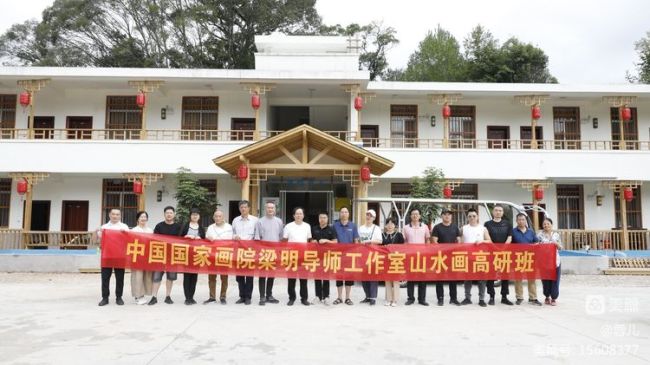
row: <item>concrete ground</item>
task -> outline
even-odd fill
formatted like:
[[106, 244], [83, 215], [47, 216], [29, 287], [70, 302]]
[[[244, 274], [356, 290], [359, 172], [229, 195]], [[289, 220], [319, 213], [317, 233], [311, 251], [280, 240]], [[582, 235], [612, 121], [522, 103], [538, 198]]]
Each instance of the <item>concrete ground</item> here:
[[[353, 288], [354, 306], [286, 306], [286, 280], [280, 279], [273, 293], [282, 303], [258, 307], [256, 290], [252, 306], [235, 305], [237, 287], [233, 277], [230, 281], [228, 305], [182, 305], [182, 279], [173, 289], [174, 305], [138, 306], [125, 294], [126, 306], [109, 305], [97, 307], [100, 296], [99, 274], [0, 274], [0, 363], [23, 364], [178, 364], [183, 363], [348, 364], [439, 364], [502, 360], [507, 363], [536, 364], [638, 364], [650, 362], [650, 277], [598, 276], [563, 276], [558, 307], [536, 307], [526, 304], [510, 307], [498, 304], [494, 307], [482, 308], [477, 305], [458, 307], [448, 305], [446, 299], [444, 308], [435, 306], [435, 287], [428, 286], [428, 299], [432, 306], [384, 307], [382, 300], [374, 307], [358, 304], [364, 293], [359, 285]], [[202, 302], [207, 296], [207, 279], [203, 274], [199, 281], [196, 299]], [[313, 297], [313, 283], [309, 282], [310, 298]], [[125, 291], [130, 294], [128, 273]], [[384, 292], [381, 286], [379, 296], [383, 298]], [[541, 296], [541, 282], [537, 289]]]

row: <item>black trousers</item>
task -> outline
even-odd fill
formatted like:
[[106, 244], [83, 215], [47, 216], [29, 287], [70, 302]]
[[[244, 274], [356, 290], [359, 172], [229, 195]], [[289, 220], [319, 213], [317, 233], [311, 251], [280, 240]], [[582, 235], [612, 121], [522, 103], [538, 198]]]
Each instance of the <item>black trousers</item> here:
[[269, 278], [260, 277], [259, 280], [259, 287], [260, 299], [264, 299], [272, 296], [272, 291], [274, 282], [274, 278], [273, 277]]
[[183, 286], [185, 298], [186, 300], [190, 300], [194, 299], [198, 277], [198, 274], [194, 273], [184, 273], [183, 278]]
[[442, 300], [444, 297], [444, 283], [448, 283], [450, 299], [455, 300], [457, 300], [457, 281], [452, 281], [446, 282], [442, 281], [440, 282], [436, 282], [436, 295], [438, 300]]
[[329, 298], [330, 292], [330, 281], [328, 280], [315, 280], [315, 289], [316, 297], [317, 297], [321, 300], [328, 298]]
[[[501, 284], [500, 293], [503, 296], [501, 297], [506, 296], [509, 294], [509, 281], [507, 280], [501, 280]], [[495, 282], [496, 281], [488, 280], [486, 284], [487, 288], [487, 292], [490, 297], [494, 297], [495, 295]]]
[[110, 295], [110, 288], [109, 290], [110, 279], [113, 271], [115, 272], [116, 282], [115, 293], [118, 298], [122, 297], [123, 293], [124, 282], [124, 278], [125, 270], [117, 268], [114, 269], [109, 267], [101, 267], [101, 274], [102, 298], [108, 299]]
[[408, 300], [414, 300], [415, 298], [414, 296], [415, 286], [417, 283], [418, 289], [418, 302], [425, 302], [426, 300], [426, 293], [427, 283], [423, 281], [408, 281], [407, 284], [407, 294]]
[[299, 280], [300, 284], [300, 295], [301, 301], [309, 300], [308, 299], [308, 286], [307, 279], [294, 279], [290, 278], [289, 280], [288, 278], [288, 291], [289, 299], [291, 300], [295, 300], [296, 298], [296, 293], [295, 288], [296, 284], [296, 280]]
[[245, 299], [252, 299], [252, 295], [254, 282], [254, 278], [250, 276], [236, 276], [236, 280], [238, 283], [239, 290], [239, 294], [240, 298]]

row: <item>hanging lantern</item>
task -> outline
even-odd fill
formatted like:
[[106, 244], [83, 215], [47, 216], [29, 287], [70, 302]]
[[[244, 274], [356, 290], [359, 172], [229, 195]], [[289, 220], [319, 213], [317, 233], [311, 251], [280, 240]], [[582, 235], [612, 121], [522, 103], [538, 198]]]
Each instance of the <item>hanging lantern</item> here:
[[29, 92], [25, 91], [24, 91], [20, 93], [19, 97], [19, 101], [22, 107], [26, 107], [30, 105], [31, 103], [31, 95]]
[[133, 193], [139, 195], [143, 193], [143, 185], [140, 179], [136, 179], [133, 183]]
[[631, 120], [632, 116], [631, 110], [629, 107], [625, 106], [623, 108], [622, 106], [621, 112], [622, 120], [626, 122]]
[[624, 196], [624, 200], [627, 202], [631, 202], [634, 198], [633, 189], [630, 187], [625, 187], [623, 192]]
[[136, 103], [139, 108], [144, 108], [144, 107], [146, 103], [146, 95], [145, 93], [141, 91], [136, 96]]
[[27, 180], [23, 178], [22, 180], [17, 181], [17, 193], [22, 196], [23, 195], [28, 192], [28, 184]]
[[260, 108], [261, 102], [260, 96], [258, 93], [254, 93], [251, 97], [251, 106], [254, 110], [258, 110]]
[[531, 107], [531, 116], [533, 120], [539, 120], [541, 117], [541, 109], [538, 104]]
[[445, 187], [443, 189], [443, 194], [444, 198], [449, 199], [452, 197], [452, 190], [450, 186], [449, 185], [445, 185]]
[[371, 171], [369, 166], [368, 165], [364, 165], [360, 170], [360, 180], [366, 183], [370, 181], [371, 179]]
[[247, 179], [249, 174], [248, 166], [245, 164], [241, 164], [239, 167], [237, 172], [237, 176], [238, 180], [243, 181]]
[[360, 96], [356, 96], [354, 100], [354, 107], [357, 111], [361, 111], [363, 108], [363, 98]]
[[445, 119], [450, 117], [451, 115], [451, 107], [447, 104], [445, 104], [442, 109], [442, 114]]
[[542, 201], [544, 198], [544, 192], [543, 188], [538, 186], [534, 190], [534, 199], [537, 201]]

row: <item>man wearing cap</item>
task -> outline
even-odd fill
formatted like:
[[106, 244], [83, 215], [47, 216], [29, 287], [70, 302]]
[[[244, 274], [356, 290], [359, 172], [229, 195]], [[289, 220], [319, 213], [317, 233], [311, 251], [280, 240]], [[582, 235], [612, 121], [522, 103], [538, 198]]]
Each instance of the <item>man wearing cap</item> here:
[[[374, 222], [376, 218], [376, 213], [372, 208], [366, 212], [365, 223], [358, 228], [360, 243], [366, 245], [378, 245], [382, 243], [382, 239], [381, 230]], [[376, 304], [378, 288], [378, 281], [363, 281], [362, 284], [364, 290], [365, 298], [360, 303], [366, 303], [372, 306]]]
[[[450, 209], [443, 209], [441, 216], [442, 222], [435, 225], [432, 231], [432, 244], [456, 244], [461, 242], [461, 235], [459, 227], [452, 223], [453, 213]], [[450, 300], [450, 304], [460, 305], [457, 299], [457, 281], [448, 281]], [[444, 282], [439, 280], [436, 284], [437, 306], [444, 306]]]

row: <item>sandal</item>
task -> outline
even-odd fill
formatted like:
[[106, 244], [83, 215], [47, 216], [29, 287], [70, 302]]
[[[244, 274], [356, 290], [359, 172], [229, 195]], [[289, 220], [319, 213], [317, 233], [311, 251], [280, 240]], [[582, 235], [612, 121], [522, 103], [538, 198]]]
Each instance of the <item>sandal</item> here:
[[343, 303], [343, 301], [339, 298], [336, 299], [336, 300], [332, 302], [333, 305], [337, 305]]
[[346, 299], [345, 302], [345, 304], [349, 305], [353, 305], [353, 303], [351, 299]]

